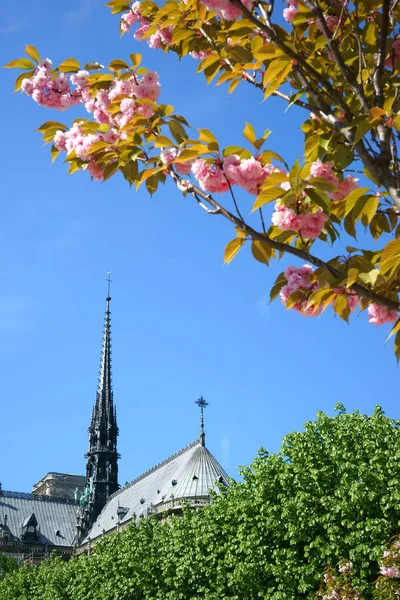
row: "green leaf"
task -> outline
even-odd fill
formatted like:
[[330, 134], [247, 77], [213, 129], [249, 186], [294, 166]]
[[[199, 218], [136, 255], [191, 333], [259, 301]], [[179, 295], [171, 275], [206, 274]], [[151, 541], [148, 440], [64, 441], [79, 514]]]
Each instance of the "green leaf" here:
[[18, 76], [15, 82], [14, 91], [15, 92], [19, 91], [21, 88], [22, 83], [24, 79], [28, 79], [32, 77], [35, 73], [35, 71], [29, 71], [23, 73]]
[[57, 147], [53, 144], [51, 150], [51, 154], [52, 162], [53, 164], [60, 152], [60, 150], [56, 148]]
[[369, 224], [376, 213], [377, 210], [379, 205], [379, 200], [380, 200], [378, 196], [370, 196], [366, 199], [365, 204], [364, 204], [360, 213], [360, 215], [366, 217], [368, 224]]
[[350, 315], [350, 311], [347, 300], [346, 294], [337, 294], [333, 303], [333, 308], [336, 313], [342, 319], [347, 322]]
[[358, 188], [354, 190], [347, 196], [346, 201], [346, 206], [345, 215], [348, 215], [350, 211], [354, 208], [359, 199], [363, 196], [368, 192], [369, 192], [369, 188]]
[[395, 323], [390, 333], [385, 342], [386, 343], [393, 335], [397, 334], [400, 330], [400, 317]]
[[38, 63], [40, 62], [40, 57], [39, 53], [35, 47], [31, 45], [26, 45], [25, 47], [25, 51], [28, 56], [29, 56]]
[[358, 269], [354, 268], [350, 268], [348, 271], [347, 278], [347, 288], [350, 288], [353, 284], [357, 282], [358, 277], [359, 273]]
[[21, 59], [14, 60], [7, 64], [4, 68], [17, 68], [27, 70], [31, 69], [35, 69], [35, 67], [34, 63], [30, 60], [25, 58], [21, 58]]
[[169, 147], [173, 147], [176, 145], [168, 137], [163, 135], [158, 135], [153, 145], [157, 148]]
[[244, 137], [254, 146], [254, 145], [256, 141], [256, 135], [253, 126], [249, 123], [247, 121], [244, 129], [243, 132]]
[[71, 58], [67, 58], [58, 66], [58, 70], [67, 73], [74, 73], [79, 71], [80, 69], [80, 63], [75, 59]]
[[273, 188], [268, 188], [262, 191], [258, 196], [252, 208], [252, 212], [253, 212], [266, 204], [283, 196], [286, 192], [281, 188], [275, 187]]
[[188, 138], [188, 136], [184, 128], [180, 122], [175, 120], [171, 120], [168, 124], [168, 126], [172, 135], [179, 145], [181, 143]]
[[113, 59], [109, 65], [109, 67], [111, 70], [118, 71], [122, 69], [129, 69], [129, 65], [124, 61], [119, 59], [115, 59], [114, 61]]
[[224, 262], [225, 264], [229, 264], [240, 250], [246, 241], [244, 238], [235, 238], [229, 242], [225, 248], [224, 255]]
[[61, 123], [53, 121], [48, 121], [44, 123], [36, 130], [42, 133], [45, 133], [47, 129], [54, 128], [60, 129], [60, 130], [64, 132], [68, 130], [68, 127]]
[[264, 264], [268, 265], [271, 257], [273, 254], [273, 249], [265, 242], [258, 240], [253, 240], [251, 247], [252, 253], [255, 259], [260, 262]]
[[361, 123], [357, 128], [354, 136], [354, 140], [353, 144], [355, 145], [371, 130], [372, 126], [370, 122], [367, 119]]
[[389, 242], [383, 250], [382, 255], [379, 266], [380, 268], [380, 273], [383, 275], [387, 274], [390, 271], [399, 267], [400, 265], [400, 239], [396, 239]]
[[138, 53], [132, 53], [134, 54], [130, 54], [130, 58], [134, 67], [137, 68], [141, 63], [142, 59], [142, 55]]
[[217, 140], [210, 130], [206, 129], [198, 129], [200, 136], [199, 134], [199, 139], [202, 141], [209, 143], [215, 143], [218, 147], [218, 142]]

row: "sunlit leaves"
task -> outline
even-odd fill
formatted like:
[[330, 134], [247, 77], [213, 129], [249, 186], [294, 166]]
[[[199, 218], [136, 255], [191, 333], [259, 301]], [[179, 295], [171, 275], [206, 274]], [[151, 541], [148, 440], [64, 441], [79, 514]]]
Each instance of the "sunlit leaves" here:
[[26, 45], [25, 47], [25, 51], [27, 55], [31, 57], [35, 62], [39, 63], [40, 61], [40, 55], [36, 48], [34, 46], [30, 45]]
[[80, 69], [80, 63], [75, 59], [71, 58], [67, 58], [58, 66], [58, 70], [65, 73], [75, 73], [79, 71]]
[[237, 254], [245, 243], [246, 241], [244, 238], [238, 237], [232, 240], [226, 245], [224, 253], [224, 263], [229, 264]]
[[400, 240], [396, 239], [388, 243], [383, 250], [381, 259], [380, 264], [380, 271], [382, 275], [389, 274], [397, 271], [400, 267]]

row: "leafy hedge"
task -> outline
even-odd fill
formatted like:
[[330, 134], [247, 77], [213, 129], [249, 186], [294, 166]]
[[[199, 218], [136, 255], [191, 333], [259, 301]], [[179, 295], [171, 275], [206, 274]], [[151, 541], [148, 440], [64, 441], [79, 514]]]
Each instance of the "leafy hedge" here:
[[108, 536], [95, 545], [90, 556], [77, 557], [67, 563], [56, 557], [33, 569], [24, 567], [0, 579], [0, 600], [209, 600], [240, 599], [296, 600], [300, 598], [313, 598], [319, 587], [326, 564], [336, 564], [343, 556], [354, 562], [355, 582], [365, 598], [371, 598], [372, 583], [379, 572], [377, 560], [384, 543], [399, 530], [400, 512], [400, 422], [387, 418], [379, 407], [371, 417], [360, 413], [347, 414], [340, 404], [334, 418], [319, 412], [316, 421], [306, 423], [304, 432], [295, 432], [285, 436], [280, 453], [271, 455], [262, 449], [250, 468], [242, 469], [243, 481], [233, 485], [204, 510], [186, 511], [183, 517], [173, 517], [163, 522], [153, 519], [143, 520], [120, 533]]

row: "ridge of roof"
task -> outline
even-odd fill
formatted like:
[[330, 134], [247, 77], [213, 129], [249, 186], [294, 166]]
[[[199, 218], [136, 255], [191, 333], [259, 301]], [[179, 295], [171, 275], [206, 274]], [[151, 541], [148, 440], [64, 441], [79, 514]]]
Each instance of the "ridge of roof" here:
[[106, 506], [111, 499], [117, 496], [122, 492], [131, 487], [143, 479], [164, 466], [176, 458], [197, 445], [199, 445], [201, 442], [198, 437], [196, 440], [170, 456], [151, 468], [149, 469], [133, 480], [125, 485], [115, 492], [108, 498]]
[[47, 502], [54, 502], [62, 504], [78, 505], [78, 502], [73, 499], [53, 496], [45, 496], [28, 493], [12, 491], [2, 490], [0, 497], [0, 503], [3, 498], [12, 498], [25, 499], [34, 501]]

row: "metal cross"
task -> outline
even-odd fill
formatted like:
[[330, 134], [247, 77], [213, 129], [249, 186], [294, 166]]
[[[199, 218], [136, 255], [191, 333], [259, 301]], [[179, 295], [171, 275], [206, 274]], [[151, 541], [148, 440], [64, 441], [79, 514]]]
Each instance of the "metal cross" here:
[[204, 408], [206, 408], [209, 404], [202, 395], [201, 395], [199, 399], [194, 402], [200, 407], [201, 413], [201, 423], [200, 421], [201, 428], [201, 432], [203, 435], [204, 431]]

